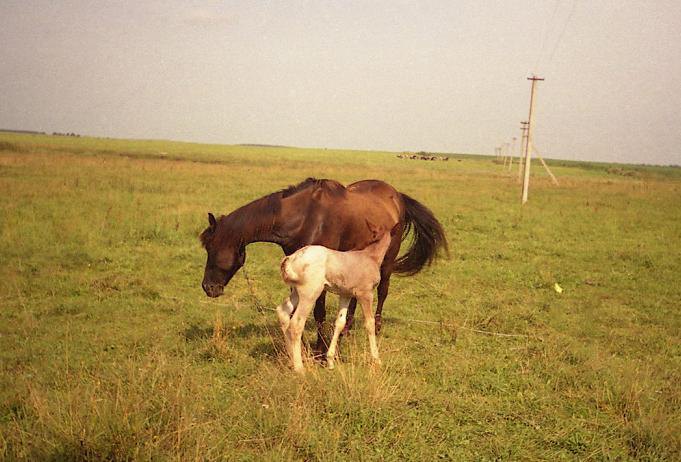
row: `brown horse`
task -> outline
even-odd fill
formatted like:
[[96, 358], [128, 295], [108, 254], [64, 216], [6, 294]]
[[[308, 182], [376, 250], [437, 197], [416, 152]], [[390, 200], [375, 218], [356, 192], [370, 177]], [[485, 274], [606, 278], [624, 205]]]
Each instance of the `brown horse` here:
[[[223, 294], [224, 288], [245, 261], [245, 246], [254, 242], [269, 242], [278, 244], [287, 256], [307, 245], [319, 245], [342, 251], [365, 248], [372, 240], [373, 235], [367, 225], [367, 219], [376, 227], [385, 231], [396, 230], [381, 266], [375, 317], [376, 332], [380, 332], [382, 308], [388, 293], [391, 273], [413, 275], [432, 262], [439, 248], [447, 249], [447, 242], [442, 226], [427, 207], [384, 182], [377, 180], [359, 181], [346, 187], [334, 180], [309, 178], [299, 184], [260, 198], [216, 220], [212, 214], [208, 213], [209, 225], [201, 234], [200, 239], [207, 252], [207, 259], [202, 286], [208, 297], [217, 297]], [[317, 350], [324, 351], [327, 345], [322, 333], [325, 316], [325, 293], [321, 294], [315, 305], [314, 314], [318, 330]], [[412, 243], [405, 254], [397, 258], [401, 243], [411, 230], [413, 234]], [[346, 330], [351, 326], [357, 302], [354, 298], [349, 306]]]

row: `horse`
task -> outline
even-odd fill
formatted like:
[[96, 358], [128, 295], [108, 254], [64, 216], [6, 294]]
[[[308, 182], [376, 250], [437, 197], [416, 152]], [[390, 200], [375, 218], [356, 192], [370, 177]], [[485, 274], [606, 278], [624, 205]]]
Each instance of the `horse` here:
[[[377, 305], [375, 315], [376, 333], [381, 331], [383, 306], [389, 291], [390, 278], [393, 273], [409, 276], [417, 273], [426, 266], [431, 264], [441, 248], [448, 253], [448, 244], [443, 228], [432, 212], [421, 203], [381, 180], [363, 180], [345, 186], [335, 180], [308, 178], [300, 183], [259, 198], [217, 219], [212, 213], [208, 213], [209, 226], [200, 234], [200, 240], [207, 253], [202, 288], [208, 297], [220, 297], [233, 276], [245, 263], [247, 245], [256, 242], [267, 242], [279, 245], [286, 256], [307, 245], [319, 245], [335, 250], [344, 251], [363, 248], [372, 242], [372, 234], [367, 227], [365, 219], [370, 219], [375, 226], [385, 231], [396, 230], [384, 257], [380, 272], [380, 281], [377, 287]], [[316, 351], [324, 353], [328, 346], [324, 334], [325, 308], [325, 291], [315, 302], [314, 315], [318, 333]], [[350, 302], [344, 334], [348, 331], [353, 321], [357, 301], [354, 297]], [[407, 252], [398, 257], [401, 244], [411, 231], [413, 237]]]

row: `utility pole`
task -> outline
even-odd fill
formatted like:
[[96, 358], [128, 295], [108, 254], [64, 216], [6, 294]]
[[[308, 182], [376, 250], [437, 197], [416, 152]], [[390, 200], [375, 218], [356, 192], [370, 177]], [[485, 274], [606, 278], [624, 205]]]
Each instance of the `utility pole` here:
[[525, 204], [528, 199], [528, 192], [530, 172], [531, 149], [532, 143], [533, 116], [533, 112], [535, 96], [535, 89], [537, 81], [544, 81], [544, 79], [533, 75], [527, 79], [531, 81], [531, 91], [529, 113], [528, 117], [527, 134], [525, 142], [525, 155], [524, 178], [522, 190], [522, 195], [521, 204]]
[[522, 178], [522, 171], [524, 163], [524, 150], [526, 138], [527, 127], [528, 121], [521, 121], [521, 125], [520, 129], [521, 131], [521, 142], [519, 148], [519, 152], [518, 157], [519, 155], [518, 175], [517, 182], [521, 184]]
[[515, 149], [515, 144], [517, 139], [516, 137], [512, 137], [512, 142], [509, 153], [510, 161], [508, 169], [509, 173], [510, 172], [512, 171], [513, 157]]
[[555, 186], [559, 186], [558, 180], [556, 178], [553, 174], [544, 160], [540, 152], [533, 145], [533, 149], [539, 158], [546, 171], [549, 175], [552, 181]]

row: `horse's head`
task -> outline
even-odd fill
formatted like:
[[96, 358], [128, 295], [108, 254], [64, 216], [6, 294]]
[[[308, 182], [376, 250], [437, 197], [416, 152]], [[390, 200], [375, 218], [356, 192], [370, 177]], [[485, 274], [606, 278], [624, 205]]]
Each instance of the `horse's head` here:
[[211, 213], [208, 214], [209, 226], [201, 234], [200, 238], [207, 252], [207, 259], [202, 286], [206, 294], [210, 297], [218, 297], [223, 294], [224, 288], [235, 274], [243, 265], [245, 261], [245, 246], [240, 243], [238, 239], [218, 239], [217, 236], [220, 236], [219, 228], [220, 224]]

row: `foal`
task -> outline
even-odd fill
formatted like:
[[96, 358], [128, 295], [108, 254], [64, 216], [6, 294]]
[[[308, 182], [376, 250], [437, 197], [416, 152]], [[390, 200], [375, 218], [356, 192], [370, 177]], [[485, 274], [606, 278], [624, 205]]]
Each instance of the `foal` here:
[[301, 339], [307, 317], [322, 291], [326, 290], [340, 295], [339, 310], [335, 324], [333, 336], [326, 355], [329, 369], [333, 369], [337, 343], [340, 333], [345, 326], [348, 307], [352, 298], [356, 298], [362, 308], [369, 341], [371, 355], [374, 361], [380, 363], [375, 332], [375, 322], [372, 310], [373, 292], [380, 280], [380, 268], [397, 226], [389, 232], [384, 232], [382, 236], [378, 233], [377, 229], [367, 222], [374, 238], [373, 242], [363, 249], [342, 252], [315, 245], [307, 246], [284, 258], [281, 264], [282, 280], [292, 288], [292, 292], [276, 310], [285, 339], [287, 350], [292, 359], [295, 372], [304, 372], [302, 357]]

